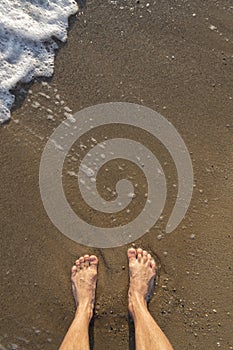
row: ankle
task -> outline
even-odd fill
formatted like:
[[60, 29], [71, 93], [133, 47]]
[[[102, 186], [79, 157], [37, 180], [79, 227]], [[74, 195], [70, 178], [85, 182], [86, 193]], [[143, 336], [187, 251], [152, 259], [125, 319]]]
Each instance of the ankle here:
[[129, 293], [128, 307], [129, 311], [133, 317], [134, 319], [138, 312], [141, 312], [147, 310], [147, 303], [144, 297], [144, 296], [139, 293]]
[[75, 315], [75, 318], [80, 318], [78, 317], [87, 318], [89, 322], [90, 321], [93, 315], [93, 304], [91, 303], [83, 303], [78, 305]]
[[135, 291], [133, 293], [130, 289], [129, 294], [129, 300], [133, 303], [137, 305], [147, 306], [146, 300], [143, 294], [139, 292]]

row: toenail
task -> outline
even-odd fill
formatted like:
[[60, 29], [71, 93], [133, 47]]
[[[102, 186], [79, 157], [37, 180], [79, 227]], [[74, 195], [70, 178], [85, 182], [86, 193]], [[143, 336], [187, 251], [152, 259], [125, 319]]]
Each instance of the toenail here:
[[98, 264], [98, 260], [96, 256], [91, 256], [90, 258], [90, 262], [95, 264], [96, 266]]

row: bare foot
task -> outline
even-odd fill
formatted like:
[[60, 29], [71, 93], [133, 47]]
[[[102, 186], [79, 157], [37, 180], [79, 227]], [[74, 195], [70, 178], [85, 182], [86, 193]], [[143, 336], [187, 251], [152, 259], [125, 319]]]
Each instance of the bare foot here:
[[97, 270], [98, 260], [95, 255], [88, 256], [90, 255], [85, 255], [84, 257], [80, 257], [75, 263], [75, 264], [72, 268], [71, 274], [72, 288], [77, 307], [79, 309], [84, 307], [87, 311], [91, 320], [93, 314], [93, 310], [95, 297], [95, 293], [97, 277]]
[[156, 273], [156, 264], [154, 260], [148, 252], [144, 251], [139, 247], [136, 251], [133, 247], [128, 250], [129, 267], [130, 279], [130, 283], [128, 295], [129, 301], [129, 310], [132, 316], [134, 316], [134, 310], [133, 306], [135, 300], [140, 301], [146, 304], [149, 300], [153, 291]]

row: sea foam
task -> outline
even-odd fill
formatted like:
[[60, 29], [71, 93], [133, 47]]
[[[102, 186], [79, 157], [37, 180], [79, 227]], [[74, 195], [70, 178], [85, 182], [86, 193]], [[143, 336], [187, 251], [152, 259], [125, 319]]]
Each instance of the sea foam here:
[[15, 97], [10, 91], [15, 87], [18, 82], [29, 82], [34, 78], [40, 76], [50, 77], [53, 73], [54, 65], [54, 51], [58, 48], [53, 38], [53, 36], [63, 42], [67, 39], [68, 16], [77, 13], [78, 7], [76, 1], [70, 0], [1, 0], [0, 5], [0, 124], [6, 121], [10, 118], [10, 110], [14, 101]]

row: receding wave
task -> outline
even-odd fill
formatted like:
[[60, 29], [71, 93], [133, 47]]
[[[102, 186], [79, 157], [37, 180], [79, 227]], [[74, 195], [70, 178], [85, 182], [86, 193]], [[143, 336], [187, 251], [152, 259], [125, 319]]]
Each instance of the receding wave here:
[[57, 45], [53, 39], [55, 37], [61, 41], [66, 41], [67, 37], [68, 17], [77, 12], [78, 8], [77, 3], [73, 0], [2, 0], [0, 3], [0, 124], [6, 121], [10, 118], [10, 110], [14, 101], [15, 97], [10, 91], [15, 87], [18, 82], [29, 82], [34, 78], [40, 76], [50, 77], [53, 73], [54, 65], [54, 53]]

